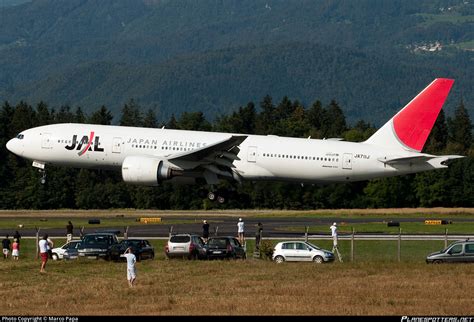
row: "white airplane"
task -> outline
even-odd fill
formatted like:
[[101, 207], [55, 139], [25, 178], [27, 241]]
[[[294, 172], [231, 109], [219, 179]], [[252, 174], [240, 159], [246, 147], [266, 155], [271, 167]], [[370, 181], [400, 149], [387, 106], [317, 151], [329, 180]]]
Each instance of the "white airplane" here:
[[[463, 157], [455, 155], [438, 156], [420, 153], [455, 80], [439, 78], [430, 84], [365, 142], [346, 142], [339, 139], [312, 139], [227, 133], [96, 125], [92, 124], [56, 124], [37, 127], [23, 131], [7, 143], [7, 149], [19, 156], [33, 161], [32, 165], [44, 173], [42, 183], [45, 179], [45, 168], [46, 164], [84, 168], [121, 170], [123, 179], [127, 183], [155, 186], [166, 180], [177, 182], [193, 183], [198, 178], [204, 178], [206, 183], [213, 186], [225, 178], [239, 182], [246, 180], [271, 180], [307, 183], [349, 182], [407, 174], [447, 167], [447, 161]], [[211, 191], [207, 197], [224, 203], [224, 198]]]

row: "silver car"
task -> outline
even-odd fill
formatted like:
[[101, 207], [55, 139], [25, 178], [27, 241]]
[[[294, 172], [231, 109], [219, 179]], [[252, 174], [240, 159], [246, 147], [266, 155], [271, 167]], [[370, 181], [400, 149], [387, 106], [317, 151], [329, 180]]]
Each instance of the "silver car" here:
[[275, 247], [273, 252], [272, 259], [277, 263], [281, 263], [285, 261], [312, 261], [319, 264], [321, 263], [334, 261], [335, 258], [333, 253], [330, 251], [322, 249], [308, 242], [298, 241], [284, 241], [278, 243]]
[[176, 234], [172, 235], [165, 246], [165, 254], [166, 258], [177, 257], [192, 259], [202, 259], [207, 258], [206, 250], [204, 246], [204, 242], [200, 236], [192, 234]]
[[440, 263], [447, 262], [445, 263], [462, 262], [474, 262], [474, 241], [465, 240], [467, 241], [459, 241], [455, 242], [450, 245], [444, 250], [429, 254], [426, 259], [426, 263]]

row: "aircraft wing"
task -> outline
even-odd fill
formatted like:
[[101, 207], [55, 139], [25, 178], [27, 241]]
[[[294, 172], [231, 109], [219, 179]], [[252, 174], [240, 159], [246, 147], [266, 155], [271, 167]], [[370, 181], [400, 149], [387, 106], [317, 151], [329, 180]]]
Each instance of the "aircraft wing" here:
[[248, 137], [244, 135], [240, 136], [236, 135], [233, 135], [224, 140], [193, 151], [175, 154], [167, 160], [172, 161], [187, 161], [196, 162], [205, 161], [209, 162], [213, 158], [217, 156], [226, 158], [227, 159], [232, 159], [231, 161], [238, 159], [236, 154], [239, 152], [236, 148]]
[[240, 181], [240, 175], [234, 170], [235, 166], [232, 164], [234, 160], [240, 160], [238, 156], [237, 156], [240, 150], [238, 146], [248, 137], [245, 135], [230, 135], [228, 138], [197, 150], [175, 154], [167, 159], [171, 162], [179, 165], [183, 168], [192, 169], [202, 171], [205, 178], [208, 184], [217, 184], [219, 180], [218, 176], [225, 176]]

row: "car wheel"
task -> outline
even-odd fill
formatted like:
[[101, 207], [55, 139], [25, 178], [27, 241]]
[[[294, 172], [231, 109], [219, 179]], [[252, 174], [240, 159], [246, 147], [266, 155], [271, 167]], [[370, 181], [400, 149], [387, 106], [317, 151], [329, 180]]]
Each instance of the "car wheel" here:
[[152, 254], [151, 252], [151, 257], [149, 257], [153, 260], [155, 257], [154, 251]]
[[441, 260], [435, 260], [434, 259], [433, 264], [440, 264], [444, 262]]
[[58, 254], [54, 253], [52, 255], [52, 259], [55, 260], [59, 260], [59, 258]]
[[276, 263], [280, 263], [279, 264], [284, 262], [286, 260], [281, 256], [276, 256], [274, 260]]
[[322, 264], [324, 262], [322, 257], [320, 256], [315, 256], [313, 259], [314, 262], [318, 264]]

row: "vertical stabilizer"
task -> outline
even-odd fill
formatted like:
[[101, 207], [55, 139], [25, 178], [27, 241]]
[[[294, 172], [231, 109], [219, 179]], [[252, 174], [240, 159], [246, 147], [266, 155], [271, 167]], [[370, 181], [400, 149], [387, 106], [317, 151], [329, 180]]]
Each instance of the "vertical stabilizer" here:
[[431, 83], [400, 111], [365, 142], [367, 144], [376, 145], [388, 148], [401, 148], [411, 151], [421, 152], [442, 107], [454, 82], [452, 79], [438, 78]]

